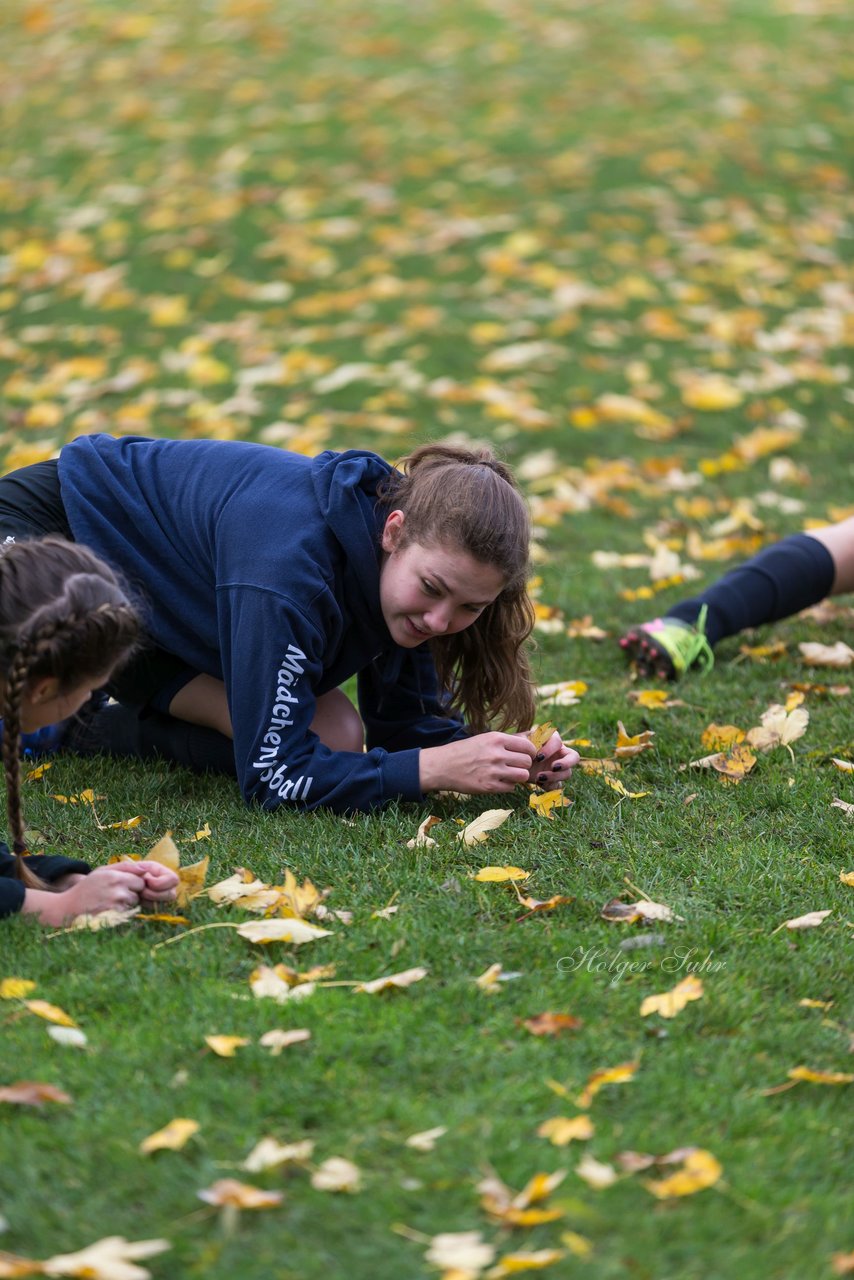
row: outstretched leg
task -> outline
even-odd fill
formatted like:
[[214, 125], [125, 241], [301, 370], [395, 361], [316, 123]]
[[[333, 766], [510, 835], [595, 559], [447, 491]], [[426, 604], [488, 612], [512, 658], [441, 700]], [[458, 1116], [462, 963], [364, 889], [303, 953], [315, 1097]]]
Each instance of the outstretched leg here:
[[795, 534], [765, 549], [697, 595], [672, 607], [666, 616], [630, 629], [621, 637], [620, 644], [641, 675], [675, 680], [694, 666], [707, 670], [713, 663], [713, 647], [721, 640], [738, 632], [791, 616], [830, 595], [854, 589], [854, 518], [809, 534]]

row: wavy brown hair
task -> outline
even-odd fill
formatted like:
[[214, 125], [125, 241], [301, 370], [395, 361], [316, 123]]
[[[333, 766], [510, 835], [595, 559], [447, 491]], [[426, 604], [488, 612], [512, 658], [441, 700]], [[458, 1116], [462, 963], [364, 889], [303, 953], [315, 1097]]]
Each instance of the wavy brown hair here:
[[491, 728], [527, 728], [533, 723], [535, 708], [532, 677], [524, 645], [533, 628], [534, 610], [526, 590], [531, 525], [528, 511], [510, 468], [488, 448], [468, 450], [449, 445], [425, 444], [402, 460], [380, 492], [382, 508], [404, 512], [400, 547], [416, 543], [456, 547], [482, 563], [500, 570], [506, 585], [496, 599], [463, 631], [429, 641], [441, 688], [449, 694], [452, 706], [462, 712], [476, 733]]
[[10, 833], [18, 878], [32, 888], [49, 888], [28, 867], [22, 855], [27, 853], [21, 795], [21, 709], [29, 683], [46, 676], [57, 679], [59, 694], [66, 693], [90, 679], [101, 678], [119, 666], [132, 652], [139, 634], [139, 618], [113, 571], [87, 548], [58, 537], [47, 537], [19, 543], [4, 544], [0, 551], [0, 709], [4, 723], [2, 749]]

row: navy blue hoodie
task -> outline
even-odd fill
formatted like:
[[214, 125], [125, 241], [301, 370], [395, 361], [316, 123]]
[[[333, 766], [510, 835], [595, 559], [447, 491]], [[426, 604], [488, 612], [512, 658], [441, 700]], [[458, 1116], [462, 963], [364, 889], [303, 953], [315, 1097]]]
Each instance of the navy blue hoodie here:
[[[408, 651], [393, 642], [381, 614], [379, 591], [381, 517], [375, 491], [392, 468], [375, 454], [363, 451], [326, 452], [313, 459], [271, 447], [239, 442], [158, 440], [94, 435], [79, 438], [61, 450], [59, 469], [62, 496], [72, 534], [117, 568], [144, 598], [150, 637], [194, 671], [224, 680], [233, 727], [236, 768], [244, 797], [271, 809], [286, 803], [309, 809], [323, 805], [339, 812], [372, 809], [393, 799], [420, 800], [418, 751], [467, 735], [464, 725], [444, 712], [433, 663], [426, 647]], [[331, 752], [310, 730], [316, 698], [356, 674], [368, 749], [365, 753]]]

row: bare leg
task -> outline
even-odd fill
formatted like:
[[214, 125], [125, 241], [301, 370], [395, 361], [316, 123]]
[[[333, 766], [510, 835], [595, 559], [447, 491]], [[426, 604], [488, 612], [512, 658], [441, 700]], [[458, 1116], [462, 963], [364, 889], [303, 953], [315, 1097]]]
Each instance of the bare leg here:
[[[229, 738], [233, 738], [233, 731], [223, 682], [206, 675], [200, 675], [187, 683], [173, 698], [168, 713], [178, 719], [214, 729]], [[355, 707], [341, 690], [336, 689], [318, 697], [311, 727], [324, 744], [333, 750], [362, 752], [364, 746], [364, 727]]]
[[816, 530], [809, 531], [809, 536], [822, 543], [830, 553], [834, 561], [835, 573], [833, 584], [830, 594], [836, 595], [854, 591], [854, 516], [833, 525]]

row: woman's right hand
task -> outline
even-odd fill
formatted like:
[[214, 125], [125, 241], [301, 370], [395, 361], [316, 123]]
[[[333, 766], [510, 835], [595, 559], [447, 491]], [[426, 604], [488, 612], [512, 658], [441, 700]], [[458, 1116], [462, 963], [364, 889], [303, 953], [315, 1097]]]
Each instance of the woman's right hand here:
[[532, 742], [524, 735], [491, 731], [436, 747], [422, 749], [420, 753], [420, 784], [423, 792], [449, 790], [472, 794], [511, 792], [517, 785], [527, 783], [537, 751]]

